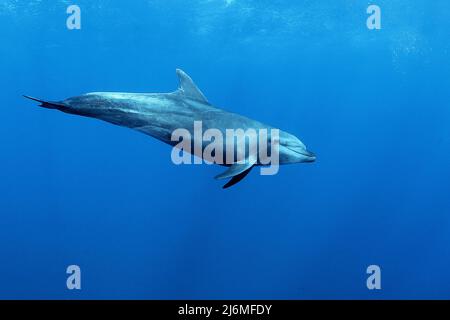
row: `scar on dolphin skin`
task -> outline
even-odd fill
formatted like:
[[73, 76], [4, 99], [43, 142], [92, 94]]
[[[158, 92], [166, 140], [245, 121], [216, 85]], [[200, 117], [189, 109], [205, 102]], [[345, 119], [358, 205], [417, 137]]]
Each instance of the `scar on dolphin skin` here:
[[[49, 109], [54, 109], [71, 114], [99, 119], [119, 126], [126, 127], [142, 132], [174, 147], [178, 145], [180, 141], [174, 141], [171, 136], [176, 130], [182, 128], [193, 137], [195, 136], [195, 123], [200, 121], [204, 130], [212, 129], [226, 137], [227, 130], [251, 129], [258, 133], [263, 131], [272, 132], [275, 128], [244, 116], [217, 108], [211, 104], [189, 76], [183, 71], [177, 68], [176, 72], [179, 79], [179, 87], [176, 91], [169, 93], [133, 93], [111, 92], [95, 92], [73, 97], [60, 101], [51, 101], [39, 99], [28, 96], [23, 97], [39, 102], [41, 107]], [[254, 150], [244, 153], [243, 159], [238, 159], [235, 154], [230, 155], [230, 150], [235, 153], [234, 138], [223, 140], [222, 155], [214, 155], [222, 160], [218, 164], [228, 167], [226, 171], [215, 178], [218, 179], [230, 179], [222, 188], [228, 188], [243, 180], [254, 167], [270, 165], [266, 160], [261, 158], [261, 153]], [[314, 162], [316, 158], [297, 137], [284, 131], [276, 129], [279, 135], [277, 139], [277, 165], [307, 162]], [[204, 160], [204, 152], [209, 144], [205, 141], [201, 141], [200, 147], [192, 142], [190, 153]], [[267, 151], [273, 149], [271, 138], [269, 133], [266, 143], [257, 144], [260, 149], [262, 144]]]

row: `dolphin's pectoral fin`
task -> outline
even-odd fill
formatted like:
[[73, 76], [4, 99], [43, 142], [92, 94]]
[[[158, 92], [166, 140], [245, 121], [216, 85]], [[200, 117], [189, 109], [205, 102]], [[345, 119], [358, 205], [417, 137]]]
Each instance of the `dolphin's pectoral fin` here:
[[232, 179], [226, 183], [223, 187], [223, 189], [226, 189], [236, 184], [246, 177], [253, 167], [250, 167], [250, 168], [237, 175], [232, 177]]
[[200, 90], [193, 81], [185, 72], [180, 69], [176, 69], [176, 72], [179, 79], [179, 88], [177, 92], [189, 98], [200, 101], [200, 102], [209, 103], [206, 98]]
[[224, 179], [233, 177], [238, 175], [244, 172], [252, 167], [256, 162], [256, 158], [252, 157], [247, 159], [246, 159], [245, 163], [235, 163], [229, 167], [226, 171], [219, 175], [214, 178], [218, 179]]
[[219, 175], [214, 178], [218, 179], [222, 179], [233, 178], [226, 184], [225, 184], [223, 188], [225, 189], [241, 181], [251, 170], [257, 161], [256, 157], [251, 157], [247, 159], [246, 158], [246, 162], [241, 164], [242, 163], [236, 163], [229, 167], [228, 170]]

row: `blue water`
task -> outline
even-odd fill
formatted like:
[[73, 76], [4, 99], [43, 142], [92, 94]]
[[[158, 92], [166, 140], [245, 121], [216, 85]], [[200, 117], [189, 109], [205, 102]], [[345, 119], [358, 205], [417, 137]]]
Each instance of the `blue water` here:
[[[445, 0], [373, 0], [381, 8], [382, 30], [369, 30], [366, 25], [368, 1], [353, 0], [293, 1], [244, 0], [124, 1], [113, 0], [33, 1], [1, 0], [0, 5], [0, 179], [0, 298], [48, 298], [201, 299], [234, 298], [307, 299], [450, 298], [450, 101], [450, 19], [450, 3]], [[256, 170], [232, 189], [221, 190], [223, 183], [212, 178], [224, 169], [216, 166], [175, 166], [170, 159], [171, 148], [145, 135], [92, 119], [77, 117], [37, 107], [20, 96], [26, 94], [56, 101], [91, 91], [168, 92], [177, 89], [176, 67], [189, 73], [212, 104], [279, 127], [300, 137], [317, 156], [317, 163], [283, 166], [277, 176], [260, 176]], [[81, 6], [81, 30], [66, 29], [66, 7], [72, 3]], [[381, 266], [381, 290], [366, 289], [366, 268], [373, 264]], [[80, 265], [82, 290], [66, 289], [67, 265]]]

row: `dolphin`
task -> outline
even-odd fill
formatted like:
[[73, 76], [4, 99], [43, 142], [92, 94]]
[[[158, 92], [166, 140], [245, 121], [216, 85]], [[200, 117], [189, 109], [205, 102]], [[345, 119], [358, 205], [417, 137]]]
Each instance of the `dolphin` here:
[[[93, 92], [73, 97], [60, 101], [48, 101], [24, 95], [23, 97], [39, 102], [41, 107], [59, 110], [66, 113], [99, 119], [117, 125], [130, 128], [151, 136], [172, 146], [176, 146], [179, 141], [173, 141], [172, 134], [177, 129], [184, 128], [194, 135], [194, 122], [200, 121], [205, 129], [217, 129], [225, 135], [227, 129], [240, 129], [269, 130], [273, 127], [238, 114], [225, 111], [214, 106], [210, 103], [194, 82], [184, 71], [177, 69], [176, 73], [179, 80], [179, 87], [176, 91], [169, 93], [133, 93], [111, 92]], [[314, 162], [316, 158], [297, 137], [279, 129], [278, 145], [279, 164], [287, 164], [307, 162]], [[262, 162], [258, 155], [253, 154], [246, 157], [245, 161], [239, 161], [233, 156], [231, 163], [226, 162], [218, 163], [228, 167], [226, 171], [215, 178], [217, 179], [230, 179], [222, 188], [228, 188], [242, 180], [250, 171], [253, 167], [267, 164]], [[192, 154], [202, 159], [206, 145], [203, 141], [200, 150], [192, 150]], [[225, 144], [230, 142], [225, 140]], [[223, 150], [227, 150], [226, 145]]]

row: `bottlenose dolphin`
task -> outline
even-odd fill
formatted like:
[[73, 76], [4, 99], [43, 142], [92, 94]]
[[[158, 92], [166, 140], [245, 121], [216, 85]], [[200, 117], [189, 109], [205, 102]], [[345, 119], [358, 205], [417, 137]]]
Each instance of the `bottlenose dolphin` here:
[[[130, 128], [144, 133], [172, 146], [176, 146], [178, 142], [172, 140], [171, 136], [176, 129], [185, 128], [194, 135], [194, 122], [201, 121], [205, 129], [217, 129], [225, 135], [226, 129], [242, 129], [269, 130], [273, 127], [237, 114], [225, 111], [210, 104], [204, 95], [189, 76], [178, 68], [176, 72], [179, 79], [179, 87], [175, 92], [167, 93], [131, 93], [109, 92], [95, 92], [73, 97], [60, 101], [50, 101], [24, 96], [26, 98], [39, 102], [41, 107], [58, 110], [71, 114], [95, 118], [117, 125]], [[307, 150], [304, 144], [295, 136], [286, 132], [279, 130], [279, 164], [286, 164], [316, 161], [315, 155]], [[250, 171], [253, 167], [265, 164], [257, 155], [249, 155], [244, 162], [234, 159], [233, 163], [222, 162], [222, 164], [228, 167], [227, 171], [217, 176], [216, 179], [232, 178], [223, 188], [227, 188], [242, 180]], [[201, 158], [206, 145], [202, 141], [202, 148], [192, 153]], [[223, 148], [225, 153], [227, 148]]]

